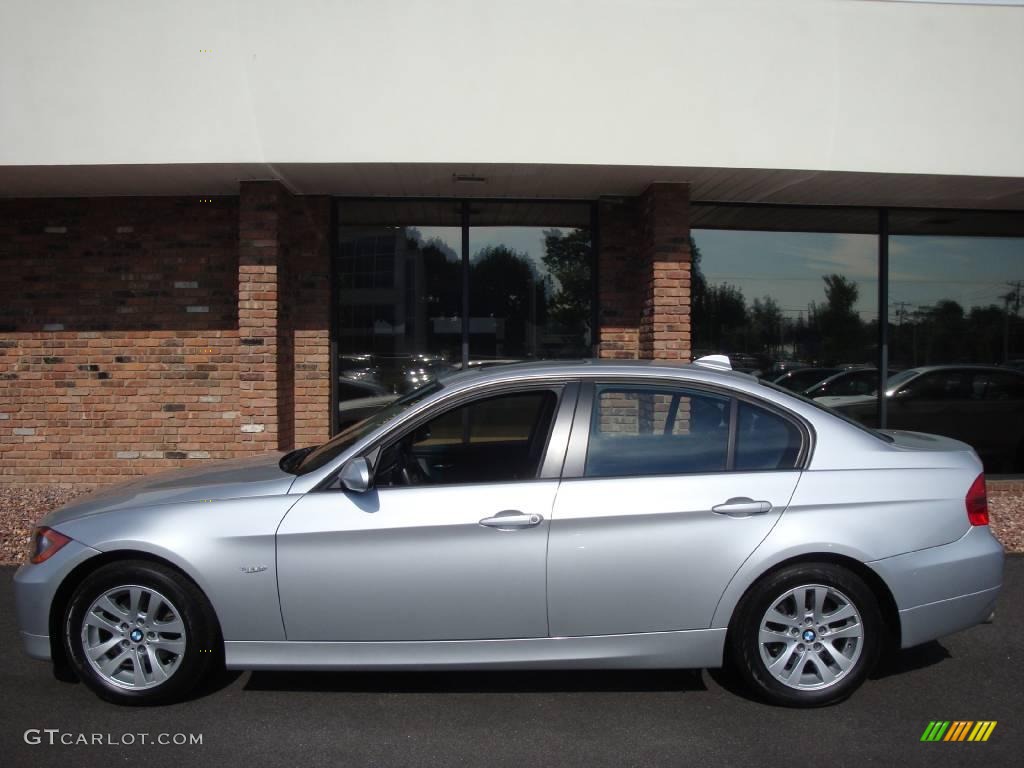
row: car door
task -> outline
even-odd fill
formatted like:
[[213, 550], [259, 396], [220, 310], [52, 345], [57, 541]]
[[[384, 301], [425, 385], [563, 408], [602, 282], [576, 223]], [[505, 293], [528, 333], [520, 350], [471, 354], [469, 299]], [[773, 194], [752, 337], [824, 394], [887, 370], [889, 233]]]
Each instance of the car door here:
[[487, 392], [433, 412], [380, 443], [369, 455], [376, 456], [374, 486], [363, 494], [337, 490], [314, 491], [303, 496], [289, 512], [278, 531], [278, 565], [281, 606], [288, 641], [417, 641], [547, 637], [545, 565], [548, 528], [577, 391], [575, 383]]
[[707, 628], [728, 582], [775, 524], [796, 488], [809, 439], [804, 426], [768, 406], [740, 400], [726, 394], [673, 383], [643, 384], [610, 381], [583, 386], [551, 526], [548, 565], [549, 624], [553, 636], [605, 635]]

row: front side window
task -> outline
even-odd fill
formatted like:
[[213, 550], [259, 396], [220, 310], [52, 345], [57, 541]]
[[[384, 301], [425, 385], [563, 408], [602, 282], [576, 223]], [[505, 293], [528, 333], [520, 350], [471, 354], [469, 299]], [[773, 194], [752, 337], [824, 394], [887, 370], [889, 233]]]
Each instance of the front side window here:
[[377, 464], [374, 481], [378, 487], [418, 486], [463, 483], [489, 483], [534, 479], [539, 471], [557, 401], [556, 392], [545, 389], [512, 393], [480, 399], [449, 410], [423, 424], [383, 449]]
[[730, 398], [707, 393], [667, 387], [620, 385], [598, 385], [595, 394], [584, 473], [588, 477], [606, 477], [714, 472], [726, 470], [730, 427]]

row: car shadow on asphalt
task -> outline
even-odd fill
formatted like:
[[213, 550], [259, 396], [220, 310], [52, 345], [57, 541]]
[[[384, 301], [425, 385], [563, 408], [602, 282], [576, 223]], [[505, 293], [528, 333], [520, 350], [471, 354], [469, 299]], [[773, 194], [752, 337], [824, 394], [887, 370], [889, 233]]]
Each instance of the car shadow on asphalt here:
[[263, 691], [360, 692], [381, 693], [476, 693], [499, 692], [525, 693], [544, 692], [678, 692], [707, 690], [699, 670], [598, 670], [382, 672], [252, 672], [244, 690]]
[[[269, 691], [408, 693], [547, 692], [606, 692], [707, 691], [701, 670], [669, 670], [464, 671], [408, 672], [253, 672], [244, 685], [246, 691]], [[877, 680], [918, 670], [940, 663], [952, 655], [939, 642], [933, 641], [914, 648], [888, 653], [878, 665], [869, 679]], [[706, 670], [716, 684], [733, 694], [748, 699], [753, 699], [737, 676], [727, 668]]]
[[870, 677], [873, 681], [926, 668], [940, 663], [946, 659], [952, 658], [952, 654], [938, 641], [931, 641], [921, 645], [888, 653], [883, 657]]

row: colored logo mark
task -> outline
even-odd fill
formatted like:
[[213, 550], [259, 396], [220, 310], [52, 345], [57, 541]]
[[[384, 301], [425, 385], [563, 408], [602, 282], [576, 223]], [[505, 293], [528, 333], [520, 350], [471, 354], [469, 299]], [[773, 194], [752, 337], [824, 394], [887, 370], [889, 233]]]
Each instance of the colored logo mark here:
[[955, 742], [961, 742], [965, 741], [978, 742], [988, 741], [998, 721], [930, 721], [919, 741], [926, 742], [948, 741]]

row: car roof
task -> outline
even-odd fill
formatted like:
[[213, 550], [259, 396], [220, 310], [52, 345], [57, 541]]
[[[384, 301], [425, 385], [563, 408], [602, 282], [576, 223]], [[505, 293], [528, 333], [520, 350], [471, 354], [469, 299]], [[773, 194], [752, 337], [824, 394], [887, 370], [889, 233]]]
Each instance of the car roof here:
[[918, 373], [923, 373], [939, 371], [964, 370], [970, 370], [994, 372], [1007, 372], [1019, 375], [1024, 375], [1021, 371], [1004, 366], [985, 365], [975, 364], [945, 364], [941, 365], [916, 366], [904, 370], [907, 372], [912, 371]]
[[749, 374], [733, 370], [715, 368], [697, 363], [656, 360], [621, 360], [582, 359], [578, 360], [547, 360], [488, 366], [451, 373], [441, 377], [442, 384], [446, 387], [474, 386], [503, 381], [599, 377], [604, 376], [624, 376], [684, 378], [697, 381], [716, 382], [733, 386], [757, 386], [757, 379]]

